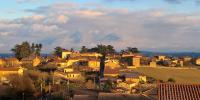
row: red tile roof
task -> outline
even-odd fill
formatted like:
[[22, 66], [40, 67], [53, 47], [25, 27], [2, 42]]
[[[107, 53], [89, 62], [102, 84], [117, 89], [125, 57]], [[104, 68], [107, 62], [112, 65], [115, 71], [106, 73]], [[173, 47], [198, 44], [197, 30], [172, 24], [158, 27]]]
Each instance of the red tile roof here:
[[13, 57], [9, 58], [4, 59], [7, 61], [20, 61], [16, 58]]
[[5, 59], [4, 58], [0, 58], [0, 61], [5, 61]]
[[17, 67], [13, 67], [9, 68], [0, 68], [0, 71], [17, 71], [21, 68]]
[[104, 70], [104, 74], [119, 74], [119, 69], [115, 69], [105, 68]]
[[159, 84], [158, 87], [158, 100], [200, 100], [200, 84], [198, 85], [192, 85], [176, 84]]

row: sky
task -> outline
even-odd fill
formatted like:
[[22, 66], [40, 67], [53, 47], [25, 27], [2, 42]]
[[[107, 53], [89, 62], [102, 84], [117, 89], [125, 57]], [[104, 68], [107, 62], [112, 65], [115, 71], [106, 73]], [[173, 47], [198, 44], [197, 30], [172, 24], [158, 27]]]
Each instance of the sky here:
[[179, 52], [200, 52], [200, 27], [200, 0], [0, 0], [0, 53], [9, 53], [11, 48], [23, 41], [27, 41], [31, 43], [43, 43], [43, 52], [47, 53], [52, 51], [57, 45], [67, 49], [74, 48], [78, 51], [83, 46], [87, 46], [88, 48], [93, 47], [99, 44], [113, 45], [118, 50], [128, 47], [136, 47], [140, 50], [160, 52], [170, 52], [174, 51]]

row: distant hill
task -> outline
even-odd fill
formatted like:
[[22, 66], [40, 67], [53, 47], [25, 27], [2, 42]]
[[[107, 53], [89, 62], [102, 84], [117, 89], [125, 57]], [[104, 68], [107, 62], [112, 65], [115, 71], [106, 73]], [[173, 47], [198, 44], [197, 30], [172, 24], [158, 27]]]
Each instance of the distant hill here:
[[[181, 57], [186, 56], [190, 56], [195, 58], [200, 57], [200, 53], [194, 52], [157, 52], [145, 51], [141, 51], [142, 54], [146, 56], [162, 55], [173, 56]], [[9, 53], [0, 53], [0, 58], [13, 57], [14, 55], [15, 54]], [[43, 57], [50, 55], [48, 54], [42, 54]]]
[[200, 57], [200, 53], [194, 52], [155, 52], [145, 51], [141, 51], [142, 54], [148, 56], [161, 55], [174, 56], [178, 57], [189, 56], [196, 58], [196, 57]]
[[[14, 54], [10, 53], [0, 53], [0, 58], [1, 58], [14, 57]], [[40, 54], [44, 57], [45, 57], [49, 55], [50, 54]]]
[[14, 55], [15, 54], [9, 53], [0, 53], [0, 58], [13, 57]]

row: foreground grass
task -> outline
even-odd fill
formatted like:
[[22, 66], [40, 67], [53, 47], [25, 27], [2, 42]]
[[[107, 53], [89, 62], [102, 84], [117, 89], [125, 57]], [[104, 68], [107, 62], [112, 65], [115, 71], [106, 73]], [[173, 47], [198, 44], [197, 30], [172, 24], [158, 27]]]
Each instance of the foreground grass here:
[[175, 79], [176, 83], [181, 83], [185, 84], [183, 83], [194, 84], [200, 84], [200, 70], [196, 69], [181, 69], [165, 68], [155, 68], [145, 67], [142, 67], [135, 69], [136, 71], [144, 74], [150, 77], [152, 77], [158, 80], [161, 80], [166, 81], [170, 78], [171, 78]]

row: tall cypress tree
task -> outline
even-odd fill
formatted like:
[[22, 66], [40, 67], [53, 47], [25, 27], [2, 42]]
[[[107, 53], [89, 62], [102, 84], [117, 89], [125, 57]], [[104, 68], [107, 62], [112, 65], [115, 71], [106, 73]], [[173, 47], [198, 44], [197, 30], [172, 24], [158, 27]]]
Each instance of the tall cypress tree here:
[[113, 46], [111, 45], [97, 45], [97, 46], [88, 50], [90, 52], [97, 52], [103, 55], [100, 57], [100, 68], [99, 75], [100, 73], [100, 78], [103, 78], [104, 76], [105, 63], [106, 57], [108, 54], [114, 54], [115, 52], [115, 50]]
[[104, 76], [105, 63], [105, 61], [106, 55], [104, 54], [100, 59], [100, 78], [103, 78]]

